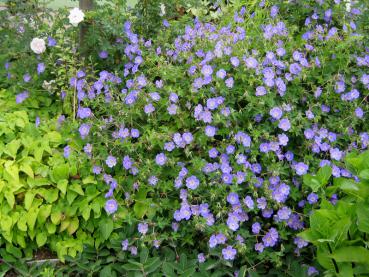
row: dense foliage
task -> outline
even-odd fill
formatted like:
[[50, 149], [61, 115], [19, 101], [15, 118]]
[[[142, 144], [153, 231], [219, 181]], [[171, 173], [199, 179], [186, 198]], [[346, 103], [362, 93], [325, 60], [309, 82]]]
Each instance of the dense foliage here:
[[[2, 258], [12, 261], [23, 256], [32, 257], [34, 250], [47, 244], [56, 252], [61, 259], [66, 255], [75, 256], [77, 251], [82, 251], [84, 244], [97, 245], [107, 239], [107, 234], [97, 232], [97, 239], [91, 234], [100, 229], [100, 225], [112, 224], [112, 220], [101, 213], [104, 206], [104, 197], [100, 194], [104, 189], [89, 173], [87, 163], [80, 159], [77, 153], [71, 153], [66, 160], [64, 156], [66, 151], [63, 147], [66, 143], [61, 134], [55, 127], [61, 123], [41, 122], [39, 118], [35, 122], [30, 122], [26, 111], [17, 111], [9, 113], [3, 113], [0, 117], [0, 162], [1, 166], [0, 175], [0, 187], [1, 207], [0, 212], [1, 244], [5, 244], [5, 248], [0, 249]], [[74, 145], [77, 150], [78, 145]]]
[[[368, 200], [369, 192], [368, 182], [369, 178], [369, 152], [367, 151], [361, 154], [354, 153], [348, 154], [345, 160], [348, 168], [358, 177], [354, 178], [346, 178], [344, 177], [334, 178], [332, 186], [326, 187], [331, 175], [329, 168], [325, 169], [326, 174], [320, 174], [321, 177], [314, 182], [314, 177], [306, 179], [304, 183], [312, 188], [313, 192], [318, 192], [323, 198], [319, 209], [315, 210], [310, 217], [310, 228], [301, 233], [300, 236], [317, 246], [317, 259], [322, 266], [332, 272], [338, 272], [343, 276], [351, 276], [365, 274], [368, 272], [369, 262], [369, 255], [367, 235], [369, 232], [369, 219], [368, 214], [369, 208], [369, 204]], [[340, 200], [336, 200], [331, 203], [328, 199], [337, 194], [341, 194], [343, 196]]]
[[[106, 275], [205, 276], [244, 275], [258, 276], [310, 276], [324, 272], [326, 276], [368, 274], [367, 253], [367, 188], [367, 153], [354, 158], [352, 151], [360, 152], [368, 147], [369, 135], [366, 127], [369, 55], [365, 22], [368, 5], [364, 2], [349, 6], [342, 0], [274, 1], [235, 1], [228, 5], [219, 2], [186, 7], [180, 0], [174, 5], [143, 1], [133, 10], [128, 9], [124, 1], [115, 1], [85, 14], [77, 9], [55, 13], [52, 21], [45, 20], [51, 13], [44, 9], [44, 18], [19, 11], [3, 22], [6, 52], [0, 56], [4, 64], [0, 87], [17, 95], [13, 98], [20, 110], [25, 107], [35, 123], [30, 123], [26, 111], [9, 111], [0, 118], [1, 198], [1, 229], [2, 257], [8, 261], [30, 255], [35, 248], [47, 244], [63, 261], [66, 255], [75, 257], [85, 244], [99, 253], [94, 269]], [[78, 266], [95, 263], [88, 251], [79, 254]], [[86, 39], [79, 40], [78, 25], [87, 29]], [[344, 253], [356, 249], [359, 254], [347, 258]], [[46, 118], [59, 117], [59, 123]], [[150, 29], [160, 25], [155, 34]]]

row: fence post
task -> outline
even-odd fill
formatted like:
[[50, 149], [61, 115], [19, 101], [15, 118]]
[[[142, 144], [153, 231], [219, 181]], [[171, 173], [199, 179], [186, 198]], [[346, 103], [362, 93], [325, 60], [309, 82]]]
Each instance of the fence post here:
[[[88, 28], [88, 23], [84, 22], [81, 24], [80, 29], [79, 40], [80, 46], [82, 49], [85, 45], [85, 41]], [[93, 8], [93, 0], [79, 0], [79, 7], [82, 11], [86, 11], [94, 9]]]

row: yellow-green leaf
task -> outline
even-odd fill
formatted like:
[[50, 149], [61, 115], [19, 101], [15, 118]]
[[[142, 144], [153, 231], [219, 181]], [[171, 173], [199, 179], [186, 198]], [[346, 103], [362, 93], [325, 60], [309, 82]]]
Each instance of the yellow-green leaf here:
[[20, 171], [21, 171], [27, 174], [29, 177], [34, 178], [34, 173], [32, 169], [29, 164], [25, 164], [23, 163], [20, 167]]
[[79, 222], [78, 218], [74, 218], [70, 221], [70, 225], [69, 223], [67, 230], [70, 236], [71, 235], [74, 233], [75, 233], [79, 226]]
[[42, 232], [38, 232], [36, 235], [36, 240], [38, 247], [40, 247], [44, 245], [46, 243], [47, 239], [47, 234], [45, 232], [41, 231]]
[[65, 195], [67, 190], [68, 180], [64, 180], [66, 179], [62, 180], [61, 180], [57, 182], [57, 187], [62, 193], [63, 194]]
[[32, 205], [32, 204], [35, 194], [33, 191], [30, 190], [26, 192], [24, 200], [24, 205], [26, 210], [29, 210]]

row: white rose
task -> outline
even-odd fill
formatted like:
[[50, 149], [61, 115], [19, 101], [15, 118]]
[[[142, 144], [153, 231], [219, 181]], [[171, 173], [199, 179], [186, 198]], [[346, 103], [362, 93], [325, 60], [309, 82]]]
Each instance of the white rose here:
[[39, 54], [43, 53], [46, 49], [46, 44], [44, 40], [39, 38], [33, 38], [30, 44], [31, 49], [34, 53]]
[[81, 22], [82, 22], [84, 18], [84, 14], [83, 11], [76, 7], [71, 10], [69, 16], [68, 16], [70, 24], [74, 25], [72, 26], [76, 26]]

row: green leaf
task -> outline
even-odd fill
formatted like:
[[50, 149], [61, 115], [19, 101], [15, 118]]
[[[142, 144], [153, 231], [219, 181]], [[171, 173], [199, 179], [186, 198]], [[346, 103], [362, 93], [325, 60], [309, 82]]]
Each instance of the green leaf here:
[[19, 260], [22, 256], [22, 251], [18, 248], [14, 246], [11, 244], [7, 243], [6, 246], [6, 251], [11, 254], [17, 258], [19, 258]]
[[344, 178], [335, 178], [334, 181], [334, 185], [339, 187], [341, 189], [345, 191], [358, 191], [359, 189], [357, 183], [352, 180]]
[[37, 207], [31, 207], [27, 214], [27, 223], [29, 227], [30, 230], [33, 230], [35, 225], [39, 210]]
[[140, 263], [145, 264], [148, 258], [149, 254], [149, 252], [147, 248], [145, 247], [144, 246], [141, 250], [140, 255]]
[[10, 231], [12, 227], [12, 219], [11, 217], [6, 215], [2, 215], [0, 222], [1, 229], [6, 232], [10, 232]]
[[369, 180], [369, 169], [365, 169], [361, 171], [360, 171], [358, 176], [360, 179]]
[[24, 232], [28, 231], [27, 230], [27, 225], [26, 218], [27, 214], [24, 213], [20, 218], [17, 223], [17, 225], [18, 229]]
[[88, 206], [82, 210], [82, 216], [86, 222], [87, 220], [88, 222], [89, 217], [90, 219], [91, 208]]
[[89, 176], [85, 178], [82, 180], [83, 185], [84, 184], [97, 184], [97, 181], [96, 181], [94, 176]]
[[307, 186], [311, 188], [313, 192], [317, 192], [318, 190], [322, 185], [322, 184], [318, 178], [309, 174], [307, 174], [303, 176], [303, 183]]
[[149, 205], [148, 203], [140, 202], [136, 202], [134, 206], [134, 212], [137, 218], [143, 218], [143, 216], [147, 213], [149, 209]]
[[78, 218], [73, 218], [70, 222], [68, 226], [67, 230], [69, 234], [70, 235], [71, 235], [76, 232], [79, 226], [79, 222]]
[[149, 258], [144, 265], [144, 271], [148, 274], [149, 274], [156, 271], [161, 265], [161, 262], [159, 257], [152, 257], [154, 258]]
[[316, 177], [319, 179], [321, 185], [323, 186], [327, 184], [332, 174], [332, 170], [330, 166], [323, 166], [325, 167], [320, 168], [317, 173]]
[[116, 276], [115, 272], [113, 271], [112, 270], [112, 265], [107, 265], [109, 266], [104, 266], [102, 270], [101, 271], [100, 270], [99, 277], [111, 277]]
[[57, 187], [62, 193], [63, 194], [65, 195], [67, 190], [68, 180], [64, 180], [66, 179], [62, 180], [59, 180], [57, 183]]
[[10, 182], [20, 183], [19, 182], [19, 170], [17, 165], [15, 163], [14, 165], [10, 163], [6, 163], [5, 165], [5, 169], [4, 173], [7, 173], [5, 174], [4, 175], [4, 179], [9, 181]]
[[147, 189], [143, 188], [140, 188], [135, 195], [135, 199], [138, 200], [144, 200], [146, 199]]
[[43, 224], [47, 221], [46, 220], [50, 215], [52, 207], [52, 205], [43, 205], [41, 206], [40, 206], [38, 215], [37, 219], [39, 223]]
[[61, 134], [55, 131], [52, 131], [47, 134], [47, 138], [50, 142], [57, 143], [61, 143], [62, 139], [62, 138]]
[[60, 222], [62, 217], [62, 213], [59, 211], [55, 211], [51, 213], [51, 220], [54, 225], [58, 225]]
[[364, 248], [365, 247], [357, 246], [350, 246], [346, 247], [342, 247], [334, 251], [333, 254], [329, 255], [330, 257], [334, 259], [338, 262], [352, 262], [369, 264], [369, 250]]
[[239, 271], [238, 277], [246, 277], [247, 269], [247, 267], [246, 266], [242, 266]]
[[4, 192], [4, 195], [10, 207], [13, 208], [15, 202], [15, 198], [13, 193], [10, 191], [8, 190]]
[[102, 220], [99, 225], [100, 232], [103, 240], [107, 240], [112, 232], [114, 227], [114, 223], [112, 219], [110, 218], [106, 218]]
[[41, 231], [37, 232], [36, 236], [36, 240], [38, 247], [41, 247], [42, 246], [46, 243], [47, 239], [47, 234], [43, 231], [39, 232]]
[[356, 211], [358, 220], [357, 225], [358, 229], [362, 232], [369, 233], [369, 204], [361, 202], [362, 203], [358, 203], [357, 206]]
[[142, 267], [138, 265], [129, 263], [122, 265], [122, 268], [126, 270], [127, 271], [137, 271], [141, 272]]
[[69, 186], [69, 190], [71, 190], [75, 192], [80, 195], [84, 195], [84, 191], [82, 189], [81, 185], [74, 183], [76, 184], [73, 184]]
[[58, 189], [54, 188], [55, 189], [47, 189], [41, 188], [43, 189], [39, 189], [39, 193], [48, 203], [52, 203], [56, 201], [58, 198], [59, 193]]
[[23, 163], [20, 167], [20, 171], [21, 171], [27, 174], [29, 177], [34, 178], [34, 173], [30, 165]]
[[62, 165], [55, 166], [52, 171], [52, 177], [56, 183], [61, 180], [65, 180], [64, 179], [68, 180], [69, 178], [69, 168], [68, 164], [60, 164]]
[[16, 158], [17, 152], [21, 145], [21, 144], [20, 140], [12, 140], [11, 142], [6, 145], [4, 149], [4, 153], [5, 153], [14, 159]]
[[168, 276], [173, 277], [171, 276], [176, 276], [178, 275], [174, 273], [175, 268], [173, 264], [169, 262], [164, 262], [162, 266], [162, 270], [165, 275]]
[[30, 190], [26, 192], [24, 200], [24, 205], [26, 210], [29, 210], [32, 204], [33, 200], [35, 196], [35, 192], [34, 192], [31, 190]]

